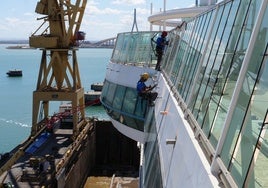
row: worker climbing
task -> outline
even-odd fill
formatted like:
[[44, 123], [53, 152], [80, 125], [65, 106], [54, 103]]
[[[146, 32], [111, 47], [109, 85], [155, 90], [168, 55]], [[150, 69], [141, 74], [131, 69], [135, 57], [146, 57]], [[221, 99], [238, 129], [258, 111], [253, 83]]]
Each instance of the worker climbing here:
[[152, 39], [156, 44], [156, 48], [155, 48], [157, 59], [157, 63], [155, 69], [159, 71], [160, 71], [160, 67], [163, 54], [164, 54], [165, 46], [169, 44], [169, 43], [166, 39], [166, 37], [168, 33], [165, 31], [163, 31], [161, 35], [161, 36], [158, 37], [156, 41], [155, 41]]
[[147, 73], [143, 73], [140, 77], [139, 81], [137, 83], [137, 91], [139, 96], [143, 98], [142, 99], [148, 100], [149, 105], [152, 106], [154, 105], [154, 102], [158, 95], [158, 93], [156, 92], [152, 92], [152, 91], [156, 86], [158, 84], [156, 84], [153, 86], [149, 85], [151, 86], [146, 86], [145, 82], [149, 79], [150, 75]]

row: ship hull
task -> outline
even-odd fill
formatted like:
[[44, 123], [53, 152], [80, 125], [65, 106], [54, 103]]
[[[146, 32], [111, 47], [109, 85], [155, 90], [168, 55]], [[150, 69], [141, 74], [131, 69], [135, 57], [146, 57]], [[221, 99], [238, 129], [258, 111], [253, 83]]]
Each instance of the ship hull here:
[[[117, 85], [117, 88], [125, 87], [129, 89], [131, 88], [135, 91], [137, 81], [143, 72], [148, 72], [154, 79], [157, 83], [156, 91], [158, 92], [158, 96], [153, 107], [147, 106], [146, 114], [145, 118], [149, 121], [144, 121], [144, 131], [139, 131], [123, 124], [118, 120], [112, 119], [113, 125], [123, 134], [147, 146], [143, 148], [144, 159], [142, 167], [143, 171], [140, 175], [140, 179], [144, 179], [146, 175], [147, 180], [154, 175], [159, 175], [157, 178], [163, 179], [166, 183], [166, 187], [177, 187], [174, 185], [179, 185], [182, 187], [218, 187], [218, 181], [210, 171], [210, 166], [189, 124], [185, 119], [182, 111], [179, 107], [176, 99], [170, 90], [170, 88], [163, 75], [159, 72], [149, 68], [147, 69], [143, 67], [124, 65], [109, 62], [106, 77], [106, 84], [108, 82]], [[117, 98], [116, 93], [120, 93], [116, 91], [113, 93], [109, 92], [109, 94]], [[103, 105], [108, 109], [108, 106], [104, 99]], [[149, 170], [153, 165], [158, 169]], [[104, 90], [102, 97], [107, 97]], [[152, 85], [154, 82], [148, 82], [147, 85]], [[150, 167], [146, 169], [146, 167], [150, 162]], [[162, 183], [155, 187], [162, 187]], [[147, 127], [153, 127], [149, 131]], [[152, 123], [149, 119], [154, 119]], [[124, 104], [127, 99], [123, 100]], [[135, 106], [138, 106], [137, 102]]]

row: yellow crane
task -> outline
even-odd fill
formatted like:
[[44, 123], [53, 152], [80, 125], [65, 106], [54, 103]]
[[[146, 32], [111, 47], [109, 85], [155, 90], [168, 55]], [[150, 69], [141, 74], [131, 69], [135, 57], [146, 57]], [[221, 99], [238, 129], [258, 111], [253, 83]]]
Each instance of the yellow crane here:
[[42, 56], [36, 90], [33, 94], [32, 135], [35, 135], [42, 127], [38, 127], [40, 111], [43, 118], [48, 118], [49, 114], [49, 101], [69, 101], [72, 103], [73, 115], [73, 133], [74, 139], [78, 134], [80, 129], [84, 123], [85, 116], [84, 107], [84, 90], [81, 85], [77, 59], [76, 54], [77, 49], [76, 46], [79, 40], [84, 40], [84, 33], [79, 31], [87, 0], [78, 0], [74, 1], [68, 0], [40, 0], [37, 4], [35, 12], [44, 15], [43, 17], [37, 20], [44, 20], [41, 25], [32, 35], [29, 39], [29, 43], [31, 47], [41, 48], [42, 52]]
[[[73, 139], [78, 138], [80, 132], [88, 123], [85, 118], [84, 103], [84, 90], [82, 87], [79, 73], [77, 57], [76, 58], [77, 45], [79, 41], [84, 39], [84, 33], [79, 31], [84, 12], [86, 6], [87, 0], [78, 0], [74, 1], [68, 0], [40, 0], [37, 4], [35, 12], [44, 16], [37, 20], [43, 20], [43, 22], [39, 28], [30, 36], [29, 41], [30, 46], [42, 49], [42, 54], [37, 84], [36, 89], [33, 93], [33, 101], [32, 128], [31, 135], [28, 140], [24, 143], [0, 169], [0, 176], [6, 171], [23, 155], [26, 148], [32, 143], [45, 127], [44, 119], [49, 118], [49, 102], [54, 101], [69, 101], [72, 103], [73, 119]], [[4, 186], [0, 181], [0, 187]], [[39, 118], [43, 115], [43, 119]]]

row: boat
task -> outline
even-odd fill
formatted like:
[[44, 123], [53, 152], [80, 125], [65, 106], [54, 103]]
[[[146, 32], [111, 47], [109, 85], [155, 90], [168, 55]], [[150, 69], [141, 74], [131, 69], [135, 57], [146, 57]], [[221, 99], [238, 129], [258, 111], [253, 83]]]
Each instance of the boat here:
[[103, 87], [103, 83], [95, 83], [91, 84], [91, 89], [90, 91], [86, 91], [84, 95], [85, 101], [85, 106], [97, 106], [101, 105], [100, 99], [101, 93]]
[[88, 106], [97, 106], [101, 105], [100, 101], [101, 91], [86, 91], [84, 95], [85, 99], [85, 105]]
[[102, 91], [103, 85], [102, 81], [101, 83], [95, 83], [91, 84], [91, 90], [98, 91]]
[[22, 77], [23, 73], [22, 75], [22, 70], [18, 69], [13, 69], [15, 70], [9, 70], [6, 74], [10, 77]]
[[[101, 101], [115, 128], [124, 135], [136, 141], [140, 146], [140, 160], [139, 187], [169, 188], [186, 187], [211, 188], [217, 187], [248, 188], [268, 186], [268, 135], [267, 130], [268, 118], [267, 51], [268, 37], [267, 33], [268, 25], [268, 1], [262, 1], [226, 0], [203, 7], [163, 11], [148, 18], [151, 24], [158, 23], [163, 27], [175, 25], [168, 32], [168, 39], [169, 43], [166, 47], [160, 70], [155, 70], [157, 57], [154, 53], [155, 44], [150, 42], [162, 31], [134, 32], [121, 33], [117, 36], [115, 48], [108, 64], [101, 97]], [[145, 84], [150, 85], [158, 84], [154, 90], [158, 95], [154, 105], [148, 105], [148, 101], [137, 95], [136, 86], [138, 80], [143, 73], [148, 73], [151, 77]], [[169, 20], [174, 18], [178, 20]]]

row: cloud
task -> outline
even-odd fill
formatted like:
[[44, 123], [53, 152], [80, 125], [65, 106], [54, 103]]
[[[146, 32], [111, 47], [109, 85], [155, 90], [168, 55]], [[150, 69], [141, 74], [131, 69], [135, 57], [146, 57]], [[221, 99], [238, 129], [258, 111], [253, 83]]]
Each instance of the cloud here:
[[35, 15], [33, 13], [27, 12], [22, 15], [29, 16], [33, 17]]
[[134, 15], [134, 4], [142, 4], [136, 7], [136, 11], [138, 30], [144, 30], [148, 28], [148, 24], [147, 19], [143, 20], [149, 15], [149, 10], [145, 8], [141, 8], [145, 2], [144, 0], [115, 0], [111, 2], [114, 5], [108, 4], [101, 4], [97, 0], [95, 1], [90, 1], [87, 6], [84, 17], [83, 22], [80, 29], [86, 32], [86, 40], [90, 40], [94, 39], [97, 40], [101, 40], [105, 38], [116, 37], [117, 33], [124, 32], [130, 32], [133, 24], [134, 18], [133, 13]]
[[126, 25], [131, 26], [133, 22], [133, 16], [129, 15], [124, 15], [126, 16], [121, 17], [120, 22], [124, 25]]
[[[38, 26], [39, 22], [34, 22], [31, 20], [27, 20], [22, 18], [14, 17], [7, 17], [0, 21], [1, 28], [0, 26], [1, 34], [2, 36], [6, 36], [3, 38], [12, 39], [27, 39], [36, 28], [38, 28]], [[20, 28], [19, 30], [17, 29]]]
[[5, 19], [8, 25], [14, 25], [20, 23], [21, 23], [19, 18], [14, 18], [16, 17], [12, 18], [9, 17], [5, 18]]
[[99, 4], [100, 3], [98, 3], [93, 0], [91, 0], [87, 2], [87, 5], [91, 6], [95, 6]]
[[8, 31], [9, 30], [7, 26], [6, 26], [2, 23], [0, 21], [0, 30], [3, 31]]
[[99, 9], [98, 7], [91, 5], [90, 4], [87, 8], [86, 13], [92, 15], [107, 15], [105, 14], [114, 15], [118, 15], [122, 13], [122, 11], [115, 9], [109, 8]]
[[140, 15], [147, 15], [151, 12], [147, 9], [143, 8], [136, 8], [136, 12], [137, 16]]
[[121, 5], [123, 4], [130, 5], [141, 5], [146, 3], [146, 1], [144, 0], [116, 0], [112, 2], [112, 4], [116, 4], [119, 5], [117, 4]]

